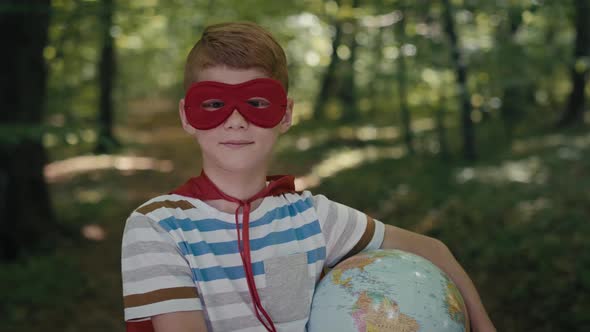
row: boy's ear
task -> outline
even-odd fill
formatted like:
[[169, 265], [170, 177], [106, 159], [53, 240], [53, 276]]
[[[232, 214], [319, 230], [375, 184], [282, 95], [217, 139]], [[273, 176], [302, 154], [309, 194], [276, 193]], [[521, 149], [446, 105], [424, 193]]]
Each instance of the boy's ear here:
[[287, 132], [290, 127], [291, 127], [292, 123], [292, 115], [294, 104], [294, 103], [293, 99], [289, 98], [287, 100], [287, 106], [285, 114], [279, 125], [280, 131], [281, 134]]
[[192, 136], [192, 135], [196, 134], [196, 129], [189, 124], [186, 118], [186, 114], [184, 108], [184, 98], [181, 98], [179, 102], [179, 114], [181, 121], [183, 129], [190, 135]]

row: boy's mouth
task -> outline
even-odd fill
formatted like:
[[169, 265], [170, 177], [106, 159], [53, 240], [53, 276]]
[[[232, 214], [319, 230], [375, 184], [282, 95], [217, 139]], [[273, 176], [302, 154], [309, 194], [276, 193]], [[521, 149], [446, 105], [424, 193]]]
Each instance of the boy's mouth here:
[[255, 143], [253, 141], [241, 140], [229, 140], [231, 141], [226, 141], [219, 143], [222, 144], [224, 146], [231, 148], [238, 148], [253, 144]]

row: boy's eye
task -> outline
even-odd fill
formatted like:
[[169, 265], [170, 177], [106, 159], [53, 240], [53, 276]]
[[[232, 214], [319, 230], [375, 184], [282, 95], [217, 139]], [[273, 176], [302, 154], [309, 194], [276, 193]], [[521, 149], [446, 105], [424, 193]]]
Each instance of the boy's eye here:
[[267, 99], [259, 97], [255, 97], [248, 100], [248, 104], [252, 105], [253, 107], [262, 109], [266, 108], [270, 106], [270, 102]]
[[201, 104], [201, 108], [208, 111], [214, 111], [219, 109], [223, 107], [224, 105], [223, 101], [219, 100], [206, 100]]

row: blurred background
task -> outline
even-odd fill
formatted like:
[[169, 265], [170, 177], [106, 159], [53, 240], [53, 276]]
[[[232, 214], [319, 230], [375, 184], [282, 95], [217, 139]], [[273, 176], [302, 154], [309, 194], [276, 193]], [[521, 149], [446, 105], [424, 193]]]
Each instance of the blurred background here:
[[198, 147], [181, 129], [177, 115], [185, 57], [207, 24], [235, 20], [252, 20], [271, 30], [286, 50], [289, 62], [291, 95], [295, 100], [295, 125], [279, 142], [271, 171], [296, 175], [298, 189], [308, 189], [366, 212], [379, 220], [444, 240], [469, 273], [499, 331], [590, 331], [590, 142], [587, 81], [590, 64], [590, 0], [478, 0], [304, 0], [298, 1], [240, 0], [2, 0], [0, 7], [1, 61], [0, 102], [0, 331], [123, 331], [120, 267], [120, 240], [125, 220], [132, 210], [151, 197], [165, 193], [201, 171]]

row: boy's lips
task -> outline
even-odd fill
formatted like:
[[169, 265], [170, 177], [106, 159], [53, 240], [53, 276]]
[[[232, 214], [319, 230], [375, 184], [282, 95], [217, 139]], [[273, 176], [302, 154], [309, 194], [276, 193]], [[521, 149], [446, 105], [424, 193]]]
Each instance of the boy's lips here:
[[232, 148], [238, 148], [246, 146], [254, 143], [254, 141], [242, 140], [229, 140], [227, 141], [219, 142], [224, 146]]

